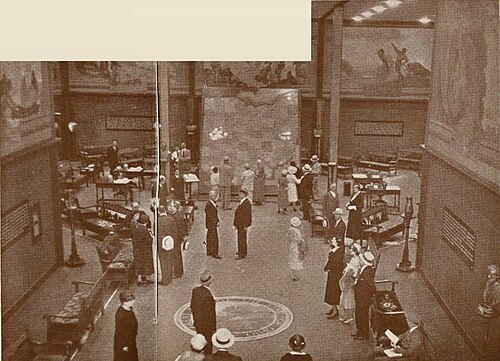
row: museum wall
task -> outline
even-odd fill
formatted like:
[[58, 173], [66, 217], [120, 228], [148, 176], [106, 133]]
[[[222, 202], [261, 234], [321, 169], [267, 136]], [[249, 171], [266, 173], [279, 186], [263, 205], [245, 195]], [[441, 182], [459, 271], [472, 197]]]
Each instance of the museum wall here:
[[49, 75], [46, 62], [0, 62], [0, 70], [2, 82], [1, 104], [2, 144], [1, 171], [1, 226], [2, 260], [1, 264], [2, 276], [2, 320], [7, 315], [12, 314], [13, 307], [19, 305], [23, 297], [43, 280], [58, 263], [63, 261], [63, 254], [59, 204], [57, 165], [57, 143], [54, 137], [52, 104], [49, 83]]
[[[389, 153], [396, 153], [398, 149], [416, 146], [424, 142], [425, 128], [427, 113], [427, 101], [405, 101], [381, 99], [373, 100], [357, 100], [341, 99], [339, 134], [339, 155], [344, 156], [356, 157], [368, 154], [368, 152]], [[383, 122], [385, 126], [381, 127], [370, 122]]]
[[95, 94], [71, 93], [71, 107], [74, 121], [78, 124], [78, 138], [81, 146], [109, 146], [114, 138], [118, 141], [120, 148], [142, 148], [146, 145], [153, 145], [155, 141], [155, 134], [153, 126], [155, 117], [155, 96], [149, 96], [110, 94]]

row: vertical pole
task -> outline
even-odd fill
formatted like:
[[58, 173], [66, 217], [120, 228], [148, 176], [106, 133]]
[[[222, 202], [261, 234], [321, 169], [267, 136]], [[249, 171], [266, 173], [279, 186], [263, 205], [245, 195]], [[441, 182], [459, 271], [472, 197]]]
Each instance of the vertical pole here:
[[323, 98], [324, 76], [324, 58], [325, 36], [325, 20], [321, 19], [318, 26], [317, 44], [316, 79], [315, 95], [316, 103], [316, 121], [314, 134], [315, 148], [316, 146], [315, 152], [318, 156], [318, 157], [322, 158], [321, 149], [321, 133], [323, 114]]
[[168, 165], [169, 151], [170, 146], [169, 141], [169, 90], [168, 67], [168, 62], [158, 62], [158, 106], [158, 115], [160, 131], [160, 173], [166, 177], [167, 181], [170, 179], [170, 173]]
[[61, 147], [62, 151], [60, 155], [62, 159], [71, 159], [73, 155], [72, 153], [70, 136], [68, 125], [70, 121], [71, 114], [71, 102], [69, 88], [69, 62], [65, 61], [61, 61], [59, 64], [61, 84], [61, 113], [59, 126], [61, 137]]

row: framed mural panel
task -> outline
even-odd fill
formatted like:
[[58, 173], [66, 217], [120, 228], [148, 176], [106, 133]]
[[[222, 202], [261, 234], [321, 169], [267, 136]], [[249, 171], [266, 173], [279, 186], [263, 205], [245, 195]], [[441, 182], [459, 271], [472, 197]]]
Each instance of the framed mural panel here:
[[403, 122], [394, 122], [372, 121], [355, 121], [355, 136], [363, 136], [367, 135], [372, 136], [403, 136], [404, 124]]
[[109, 130], [132, 131], [154, 131], [155, 118], [150, 116], [135, 116], [126, 115], [122, 116], [110, 116], [106, 117], [106, 129]]
[[430, 89], [433, 34], [433, 29], [417, 28], [345, 27], [343, 32], [342, 85], [342, 94], [357, 95], [398, 97], [403, 96], [428, 95]]
[[32, 231], [32, 221], [30, 213], [31, 213], [29, 202], [26, 200], [14, 206], [1, 215], [2, 220], [1, 235], [1, 248], [2, 252], [17, 241], [21, 237]]

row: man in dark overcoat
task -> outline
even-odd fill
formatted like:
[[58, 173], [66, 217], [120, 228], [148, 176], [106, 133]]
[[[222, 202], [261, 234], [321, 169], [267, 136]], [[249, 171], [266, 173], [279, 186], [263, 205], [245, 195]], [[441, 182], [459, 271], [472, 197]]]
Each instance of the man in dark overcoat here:
[[175, 219], [167, 214], [165, 206], [159, 206], [158, 227], [158, 255], [160, 263], [162, 277], [159, 283], [163, 285], [171, 284], [174, 265], [174, 241], [178, 236], [178, 228]]
[[323, 270], [328, 273], [324, 302], [332, 306], [331, 310], [327, 312], [327, 318], [332, 319], [338, 315], [338, 307], [340, 300], [341, 289], [339, 283], [341, 277], [342, 277], [344, 266], [344, 251], [342, 246], [341, 248], [336, 238], [332, 238], [330, 241], [331, 248], [328, 257], [328, 261]]
[[235, 211], [233, 224], [237, 232], [238, 250], [236, 260], [244, 259], [247, 255], [247, 232], [252, 223], [252, 209], [251, 202], [248, 198], [248, 193], [244, 190], [240, 190], [240, 195], [241, 199], [239, 205]]
[[207, 234], [206, 239], [207, 255], [217, 259], [222, 259], [219, 255], [219, 245], [218, 228], [220, 224], [217, 207], [216, 203], [218, 196], [216, 191], [209, 191], [209, 200], [206, 204], [205, 209]]
[[216, 302], [209, 287], [210, 287], [212, 280], [212, 276], [209, 271], [204, 271], [200, 277], [201, 284], [193, 288], [191, 298], [190, 307], [193, 318], [193, 323], [197, 333], [202, 334], [208, 342], [204, 349], [205, 354], [211, 355], [213, 347], [212, 342], [212, 336], [216, 330]]
[[335, 209], [339, 207], [339, 196], [337, 191], [337, 187], [336, 183], [332, 183], [328, 192], [324, 195], [323, 200], [323, 206], [322, 208], [324, 217], [326, 217], [328, 221], [328, 228], [326, 234], [326, 240], [330, 240], [332, 237], [332, 230], [335, 223], [334, 221], [334, 217], [333, 213]]
[[364, 205], [364, 198], [363, 194], [360, 189], [360, 187], [357, 183], [354, 187], [354, 192], [346, 206], [349, 212], [348, 220], [346, 237], [353, 239], [354, 241], [361, 240], [363, 234], [362, 217], [362, 213]]
[[118, 144], [117, 140], [113, 140], [111, 146], [107, 148], [106, 156], [109, 168], [110, 173], [118, 166], [119, 160], [119, 153]]
[[303, 214], [303, 219], [309, 221], [310, 217], [310, 213], [311, 201], [313, 197], [313, 176], [311, 172], [311, 168], [309, 164], [305, 164], [302, 169], [304, 173], [301, 180], [300, 187], [299, 197], [301, 201]]
[[356, 304], [355, 309], [355, 321], [357, 330], [355, 334], [351, 334], [355, 339], [362, 340], [369, 340], [369, 308], [373, 301], [373, 297], [375, 293], [375, 282], [374, 284], [375, 270], [373, 267], [374, 263], [374, 255], [370, 252], [366, 252], [360, 255], [360, 262], [361, 268], [356, 279], [354, 287], [355, 301]]

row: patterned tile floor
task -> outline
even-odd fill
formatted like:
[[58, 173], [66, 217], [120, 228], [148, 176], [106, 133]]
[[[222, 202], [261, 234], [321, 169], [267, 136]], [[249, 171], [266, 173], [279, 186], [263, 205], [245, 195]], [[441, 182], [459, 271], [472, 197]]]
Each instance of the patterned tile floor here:
[[[137, 298], [135, 307], [139, 320], [138, 342], [141, 360], [174, 360], [178, 354], [189, 347], [190, 336], [176, 327], [173, 318], [178, 308], [189, 301], [191, 289], [196, 284], [200, 272], [207, 268], [214, 274], [213, 293], [217, 296], [243, 296], [263, 298], [286, 305], [293, 312], [294, 320], [290, 327], [280, 334], [255, 341], [237, 342], [231, 350], [246, 360], [278, 360], [287, 350], [287, 339], [294, 333], [303, 333], [307, 342], [307, 351], [312, 354], [315, 360], [363, 360], [372, 346], [370, 342], [354, 341], [350, 335], [355, 328], [326, 318], [324, 313], [329, 308], [323, 302], [326, 276], [323, 270], [328, 250], [321, 239], [310, 239], [310, 252], [300, 281], [294, 282], [289, 279], [287, 267], [287, 244], [286, 233], [291, 215], [285, 216], [276, 214], [276, 204], [270, 202], [254, 208], [254, 223], [249, 233], [249, 254], [246, 260], [238, 261], [234, 260], [236, 249], [236, 236], [232, 229], [233, 211], [219, 211], [222, 224], [220, 231], [220, 254], [223, 260], [206, 259], [203, 242], [205, 235], [203, 211], [198, 209], [190, 236], [191, 246], [184, 254], [185, 275], [168, 286], [132, 286]], [[428, 332], [433, 338], [440, 355], [439, 360], [450, 361], [466, 360], [463, 341], [417, 273], [401, 274], [393, 268], [401, 260], [402, 246], [396, 242], [381, 250], [381, 262], [377, 272], [377, 279], [393, 278], [400, 282], [397, 293], [405, 311], [410, 314], [416, 314], [426, 322]], [[43, 340], [46, 335], [42, 315], [46, 312], [57, 312], [71, 295], [70, 281], [74, 279], [95, 279], [99, 276], [100, 268], [94, 247], [96, 242], [89, 238], [79, 236], [78, 241], [79, 251], [88, 262], [82, 269], [59, 268], [46, 282], [2, 328], [5, 340], [23, 322], [31, 325], [35, 338]], [[115, 293], [97, 327], [74, 360], [111, 360], [114, 326], [114, 314], [119, 302]], [[398, 185], [402, 188], [402, 200], [408, 193], [418, 199], [420, 179], [412, 172], [403, 170], [399, 175], [388, 178], [388, 183]], [[92, 186], [82, 188], [80, 195], [82, 203], [91, 203], [94, 198], [94, 191]], [[148, 209], [148, 192], [141, 192], [138, 198], [145, 209]], [[69, 232], [65, 231], [65, 255], [69, 254]], [[304, 235], [310, 237], [309, 225], [303, 224], [301, 228]], [[415, 241], [410, 246], [411, 261], [414, 261]], [[342, 197], [341, 205], [346, 203], [348, 197]], [[322, 189], [326, 189], [326, 181], [322, 180]], [[159, 301], [155, 307], [155, 297]]]

